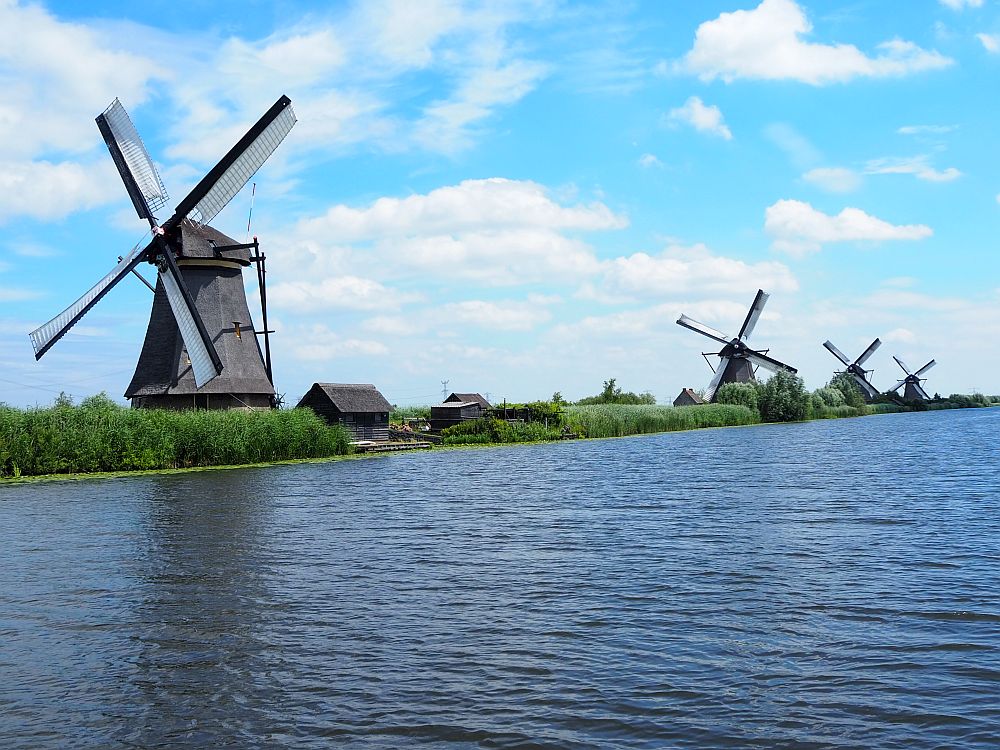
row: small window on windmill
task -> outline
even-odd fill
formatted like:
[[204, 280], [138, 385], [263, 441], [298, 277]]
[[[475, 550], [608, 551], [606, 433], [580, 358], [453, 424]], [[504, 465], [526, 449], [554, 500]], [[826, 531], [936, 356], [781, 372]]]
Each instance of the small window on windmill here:
[[185, 364], [190, 365], [192, 364], [191, 360], [186, 348], [182, 348], [182, 358]]
[[234, 327], [234, 331], [237, 339], [241, 340], [241, 324], [237, 321], [233, 322]]

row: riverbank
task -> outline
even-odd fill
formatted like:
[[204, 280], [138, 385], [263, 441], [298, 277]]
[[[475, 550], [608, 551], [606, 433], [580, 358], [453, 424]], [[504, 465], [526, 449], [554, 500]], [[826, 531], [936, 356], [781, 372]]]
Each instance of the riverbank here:
[[[0, 483], [160, 474], [320, 462], [375, 456], [352, 453], [348, 432], [327, 425], [309, 410], [180, 412], [129, 409], [101, 399], [75, 407], [63, 405], [45, 409], [19, 410], [0, 406]], [[470, 425], [433, 450], [483, 448], [551, 442], [563, 439], [567, 431], [583, 439], [605, 439], [660, 434], [668, 432], [756, 425], [764, 423], [758, 410], [730, 403], [680, 407], [620, 405], [567, 406], [561, 426], [505, 425], [498, 431]], [[812, 412], [806, 421], [963, 407], [947, 402], [919, 410], [892, 405], [826, 408]]]

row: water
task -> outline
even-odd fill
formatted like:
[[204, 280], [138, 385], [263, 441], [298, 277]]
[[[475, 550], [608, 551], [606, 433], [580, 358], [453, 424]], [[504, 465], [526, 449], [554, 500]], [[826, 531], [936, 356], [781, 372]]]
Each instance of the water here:
[[394, 747], [411, 746], [555, 748], [994, 748], [1000, 746], [1000, 408], [670, 434], [636, 439], [403, 455], [349, 462], [0, 487], [0, 746], [7, 748], [138, 747]]

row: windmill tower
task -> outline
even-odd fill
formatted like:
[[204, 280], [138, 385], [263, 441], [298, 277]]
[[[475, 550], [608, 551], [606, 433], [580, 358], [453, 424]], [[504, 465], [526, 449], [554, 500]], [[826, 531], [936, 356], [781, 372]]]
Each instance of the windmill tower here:
[[723, 345], [721, 351], [710, 353], [720, 357], [720, 361], [714, 369], [715, 374], [704, 394], [705, 401], [712, 401], [719, 387], [725, 383], [736, 382], [755, 382], [755, 367], [762, 367], [773, 372], [781, 370], [796, 373], [796, 369], [768, 356], [768, 350], [752, 350], [746, 343], [753, 331], [761, 315], [769, 295], [759, 289], [737, 336], [728, 336], [717, 330], [683, 315], [676, 322], [680, 325], [707, 337]]
[[930, 400], [930, 397], [924, 389], [921, 383], [927, 379], [919, 377], [937, 364], [934, 358], [915, 372], [911, 372], [907, 366], [897, 357], [892, 357], [906, 374], [906, 377], [890, 389], [890, 392], [898, 392], [899, 388], [905, 385], [903, 398], [907, 401], [925, 401]]
[[868, 374], [874, 370], [864, 370], [863, 365], [881, 345], [880, 339], [876, 338], [862, 354], [852, 363], [829, 339], [822, 345], [828, 350], [840, 361], [846, 366], [845, 372], [851, 375], [859, 386], [866, 401], [873, 402], [880, 394], [878, 390], [868, 379]]
[[[96, 121], [139, 217], [149, 222], [153, 238], [141, 251], [138, 247], [119, 261], [118, 265], [70, 307], [30, 334], [37, 360], [116, 285], [144, 261], [156, 266], [158, 274], [150, 320], [135, 373], [125, 394], [135, 407], [187, 408], [273, 407], [275, 394], [271, 376], [264, 285], [264, 259], [256, 242], [241, 245], [208, 225], [249, 180], [281, 142], [296, 122], [289, 98], [282, 96], [178, 205], [172, 217], [160, 225], [154, 215], [168, 200], [163, 184], [132, 123], [117, 99]], [[243, 286], [242, 269], [256, 262], [264, 319], [265, 353], [260, 350]]]

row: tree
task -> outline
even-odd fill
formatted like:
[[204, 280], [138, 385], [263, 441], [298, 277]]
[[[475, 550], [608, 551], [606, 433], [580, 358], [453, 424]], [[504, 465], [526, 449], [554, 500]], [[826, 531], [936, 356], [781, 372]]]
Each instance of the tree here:
[[859, 386], [852, 376], [846, 372], [836, 374], [827, 385], [828, 388], [835, 388], [840, 391], [844, 398], [844, 403], [849, 406], [856, 408], [861, 408], [865, 406], [865, 400]]
[[779, 370], [765, 383], [759, 386], [758, 395], [758, 406], [762, 419], [766, 422], [800, 421], [807, 418], [810, 406], [810, 397], [805, 389], [803, 379], [792, 373], [784, 370]]
[[750, 382], [731, 382], [721, 385], [716, 392], [714, 399], [716, 403], [739, 405], [745, 406], [752, 409], [758, 409], [758, 392], [756, 386]]
[[616, 378], [610, 378], [603, 383], [602, 392], [598, 395], [584, 398], [577, 401], [578, 405], [608, 404], [653, 405], [657, 402], [653, 393], [646, 392], [639, 394], [632, 392], [624, 392], [616, 383]]

